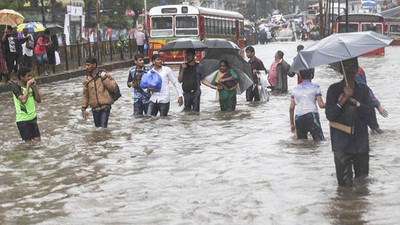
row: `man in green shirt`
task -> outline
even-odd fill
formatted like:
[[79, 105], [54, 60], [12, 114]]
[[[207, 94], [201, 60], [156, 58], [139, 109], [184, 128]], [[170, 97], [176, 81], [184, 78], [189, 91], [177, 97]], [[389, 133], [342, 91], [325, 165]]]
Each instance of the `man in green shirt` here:
[[37, 122], [36, 110], [35, 105], [35, 101], [39, 103], [41, 102], [41, 97], [37, 85], [36, 81], [31, 77], [31, 70], [26, 67], [21, 67], [17, 72], [20, 83], [12, 83], [13, 96], [16, 112], [16, 120], [17, 126], [20, 132], [21, 138], [26, 142], [33, 141], [40, 142], [40, 133]]

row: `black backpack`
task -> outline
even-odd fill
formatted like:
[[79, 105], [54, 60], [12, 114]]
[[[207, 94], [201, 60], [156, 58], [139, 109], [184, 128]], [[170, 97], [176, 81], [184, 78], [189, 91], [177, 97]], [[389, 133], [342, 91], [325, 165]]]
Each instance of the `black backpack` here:
[[110, 90], [109, 93], [114, 102], [118, 100], [122, 95], [121, 94], [120, 89], [116, 81], [115, 80], [116, 84], [116, 88], [115, 90], [111, 92]]
[[195, 63], [194, 67], [187, 64], [185, 65], [187, 65], [186, 69], [184, 69], [182, 81], [182, 88], [184, 92], [189, 93], [193, 92], [197, 90], [198, 84], [196, 73], [196, 68], [199, 63]]
[[[113, 91], [108, 91], [110, 95], [110, 96], [113, 100], [114, 103], [116, 101], [122, 96], [120, 90], [118, 83], [114, 80], [114, 81], [116, 84], [116, 89]], [[104, 71], [99, 69], [97, 75], [91, 80], [89, 82], [96, 80], [98, 78], [100, 78], [100, 73]]]

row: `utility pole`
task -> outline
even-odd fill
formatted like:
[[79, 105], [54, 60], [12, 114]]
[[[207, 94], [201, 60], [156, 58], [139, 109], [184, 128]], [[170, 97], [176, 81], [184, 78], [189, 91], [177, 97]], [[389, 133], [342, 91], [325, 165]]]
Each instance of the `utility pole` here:
[[336, 1], [332, 0], [332, 10], [331, 8], [332, 11], [331, 16], [332, 14], [331, 21], [331, 30], [332, 34], [333, 32], [334, 27], [333, 29], [334, 24], [334, 20], [337, 18], [334, 18], [334, 15], [335, 11], [334, 10], [335, 2]]
[[348, 11], [349, 13], [348, 6], [348, 0], [346, 0], [346, 9], [345, 13], [346, 27], [346, 34], [348, 31], [348, 24], [349, 26], [348, 19]]
[[42, 0], [40, 0], [41, 6], [42, 21], [42, 23], [44, 26], [46, 22], [44, 12], [44, 1]]
[[96, 9], [97, 28], [97, 36], [98, 58], [98, 65], [101, 65], [101, 57], [102, 59], [101, 51], [102, 47], [101, 40], [100, 21], [100, 14], [101, 0], [97, 0]]
[[320, 23], [320, 37], [321, 39], [324, 38], [325, 30], [324, 25], [324, 21], [323, 21], [325, 17], [325, 15], [323, 15], [323, 9], [322, 0], [319, 0], [319, 7], [320, 15], [319, 13], [320, 17], [319, 21]]

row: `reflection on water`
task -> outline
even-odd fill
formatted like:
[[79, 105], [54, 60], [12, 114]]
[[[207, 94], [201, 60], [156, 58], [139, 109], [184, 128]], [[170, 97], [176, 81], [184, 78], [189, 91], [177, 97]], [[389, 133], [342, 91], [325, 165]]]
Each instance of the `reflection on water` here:
[[369, 224], [369, 221], [365, 217], [369, 212], [370, 208], [370, 204], [368, 201], [368, 197], [370, 196], [370, 192], [367, 185], [363, 185], [353, 188], [338, 188], [336, 196], [332, 199], [329, 207], [328, 216], [331, 217], [331, 224], [340, 225], [345, 224], [349, 224], [360, 225]]
[[[1, 135], [0, 166], [0, 224], [245, 224], [397, 224], [400, 218], [397, 213], [400, 209], [399, 179], [400, 159], [398, 154], [400, 118], [397, 108], [399, 96], [399, 79], [395, 79], [394, 71], [400, 71], [398, 48], [388, 47], [385, 57], [371, 58], [361, 58], [360, 62], [367, 74], [368, 83], [389, 113], [389, 119], [378, 118], [381, 126], [386, 131], [385, 135], [370, 135], [370, 181], [367, 185], [341, 192], [337, 191], [334, 163], [329, 140], [329, 128], [323, 110], [319, 110], [323, 131], [328, 141], [318, 143], [294, 139], [289, 126], [289, 105], [290, 94], [272, 95], [268, 103], [246, 103], [244, 95], [238, 96], [237, 112], [220, 112], [214, 90], [202, 86], [201, 115], [184, 114], [176, 104], [177, 95], [171, 86], [171, 109], [168, 118], [132, 117], [132, 90], [125, 87], [127, 69], [112, 72], [121, 87], [123, 96], [112, 107], [108, 129], [95, 129], [91, 115], [87, 122], [81, 118], [80, 104], [81, 96], [81, 78], [39, 86], [43, 96], [43, 102], [37, 105], [39, 126], [42, 134], [42, 143], [38, 145], [27, 145], [21, 141], [15, 122], [14, 107], [10, 93], [0, 94], [1, 113], [0, 118]], [[285, 59], [290, 63], [295, 55], [297, 43], [256, 45], [256, 55], [263, 60], [268, 69], [277, 49], [285, 51]], [[341, 76], [324, 65], [316, 69], [315, 83], [319, 84], [324, 97], [330, 84], [339, 80]], [[289, 91], [296, 85], [296, 79], [289, 78]]]

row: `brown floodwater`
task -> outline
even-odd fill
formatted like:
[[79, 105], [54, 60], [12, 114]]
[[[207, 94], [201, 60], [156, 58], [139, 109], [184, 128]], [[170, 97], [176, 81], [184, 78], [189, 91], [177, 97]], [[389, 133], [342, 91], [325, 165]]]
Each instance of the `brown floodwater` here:
[[[125, 87], [128, 68], [111, 72], [120, 85], [123, 97], [113, 105], [109, 122], [109, 129], [95, 129], [90, 115], [88, 122], [82, 119], [80, 110], [81, 92], [81, 77], [39, 86], [43, 99], [42, 103], [37, 105], [39, 127], [42, 135], [42, 143], [35, 145], [26, 144], [21, 140], [15, 122], [15, 113], [11, 93], [0, 93], [0, 128], [0, 224], [272, 224], [281, 225], [304, 224], [398, 224], [400, 220], [400, 172], [399, 139], [400, 113], [398, 107], [400, 96], [399, 86], [400, 52], [398, 47], [386, 47], [386, 56], [363, 58], [359, 60], [367, 75], [368, 83], [389, 113], [386, 119], [378, 115], [378, 121], [386, 133], [382, 135], [370, 135], [370, 177], [367, 184], [350, 189], [338, 190], [330, 141], [329, 129], [324, 110], [320, 110], [322, 127], [327, 141], [319, 143], [295, 140], [289, 128], [289, 109], [290, 95], [272, 95], [267, 103], [246, 103], [244, 94], [238, 97], [237, 111], [229, 113], [219, 112], [219, 106], [215, 98], [215, 91], [202, 86], [201, 115], [184, 114], [176, 103], [177, 95], [171, 84], [171, 108], [168, 118], [136, 118], [132, 116], [132, 90]], [[256, 54], [269, 67], [277, 50], [283, 50], [287, 61], [291, 63], [300, 42], [288, 42], [256, 46]], [[327, 66], [317, 67], [314, 82], [320, 85], [324, 99], [329, 85], [340, 80], [341, 76]], [[296, 86], [296, 79], [289, 77], [289, 92]], [[306, 47], [313, 42], [302, 42]]]

